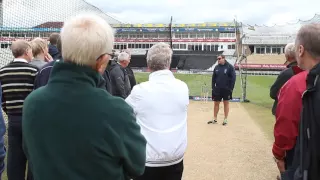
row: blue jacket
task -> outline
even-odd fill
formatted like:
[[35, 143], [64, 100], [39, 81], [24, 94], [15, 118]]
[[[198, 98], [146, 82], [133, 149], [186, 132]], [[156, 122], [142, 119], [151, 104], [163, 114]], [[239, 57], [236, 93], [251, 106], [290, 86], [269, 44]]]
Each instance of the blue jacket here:
[[[6, 132], [6, 127], [2, 112], [1, 110], [0, 113], [0, 177], [5, 168], [5, 162], [4, 164], [6, 153], [6, 149], [4, 143], [4, 136]], [[0, 107], [2, 103], [2, 90], [0, 90]], [[1, 83], [0, 86], [1, 88]]]
[[223, 65], [219, 64], [214, 68], [212, 79], [212, 89], [224, 89], [231, 90], [231, 92], [234, 88], [236, 77], [235, 70], [233, 66], [227, 62]]
[[49, 52], [48, 52], [52, 57], [54, 60], [62, 58], [61, 57], [61, 55], [57, 47], [53, 45], [49, 44], [48, 48], [49, 46]]
[[37, 89], [41, 87], [46, 85], [48, 82], [51, 71], [51, 70], [53, 66], [56, 61], [60, 61], [58, 60], [54, 61], [52, 61], [44, 65], [41, 69], [36, 77], [34, 85], [34, 89]]

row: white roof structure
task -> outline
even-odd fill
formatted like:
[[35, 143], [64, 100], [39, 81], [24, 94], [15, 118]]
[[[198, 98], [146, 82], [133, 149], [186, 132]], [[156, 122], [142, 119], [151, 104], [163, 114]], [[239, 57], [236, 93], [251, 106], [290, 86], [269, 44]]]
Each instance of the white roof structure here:
[[314, 14], [316, 15], [312, 18], [304, 21], [300, 20], [297, 22], [284, 25], [264, 26], [252, 25], [254, 26], [248, 25], [242, 25], [241, 30], [243, 35], [242, 39], [242, 43], [245, 44], [267, 45], [270, 44], [270, 45], [285, 44], [292, 42], [294, 42], [296, 35], [298, 31], [301, 27], [302, 25], [312, 23], [320, 23], [320, 15], [318, 14]]

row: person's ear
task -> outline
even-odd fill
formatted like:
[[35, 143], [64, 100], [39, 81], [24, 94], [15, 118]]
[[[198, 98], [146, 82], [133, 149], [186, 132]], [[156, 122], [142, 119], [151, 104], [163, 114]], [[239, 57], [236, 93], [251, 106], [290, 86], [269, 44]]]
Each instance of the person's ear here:
[[100, 73], [101, 74], [103, 74], [108, 64], [110, 57], [109, 59], [109, 55], [104, 55], [98, 59], [96, 63], [96, 68], [95, 66], [96, 71]]
[[303, 56], [305, 52], [305, 48], [301, 45], [299, 45], [298, 50], [298, 56], [301, 57]]

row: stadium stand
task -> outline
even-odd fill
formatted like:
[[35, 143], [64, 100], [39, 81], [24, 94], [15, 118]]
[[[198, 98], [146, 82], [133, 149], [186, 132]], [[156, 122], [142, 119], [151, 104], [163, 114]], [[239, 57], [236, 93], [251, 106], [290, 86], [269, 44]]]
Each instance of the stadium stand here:
[[250, 64], [284, 64], [285, 60], [285, 58], [284, 54], [253, 54], [247, 57], [247, 63]]

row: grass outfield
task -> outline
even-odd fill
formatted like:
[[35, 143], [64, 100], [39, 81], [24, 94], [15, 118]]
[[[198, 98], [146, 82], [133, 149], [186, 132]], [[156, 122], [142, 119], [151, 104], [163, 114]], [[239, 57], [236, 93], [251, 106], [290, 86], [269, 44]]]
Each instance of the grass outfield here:
[[[269, 91], [271, 86], [275, 80], [277, 76], [247, 76], [247, 99], [249, 99], [251, 103], [243, 103], [243, 105], [249, 113], [252, 118], [256, 120], [257, 123], [269, 138], [272, 140], [273, 136], [274, 116], [271, 113], [271, 109], [273, 102], [269, 95]], [[175, 77], [185, 82], [188, 86], [190, 91], [190, 95], [196, 96], [200, 96], [201, 92], [201, 86], [205, 84], [211, 86], [211, 75], [191, 74], [175, 74]], [[241, 89], [240, 78], [241, 77], [237, 76], [236, 84], [234, 90], [233, 97], [241, 97], [242, 90]], [[148, 80], [149, 73], [136, 73], [135, 75], [137, 82], [144, 82]]]

